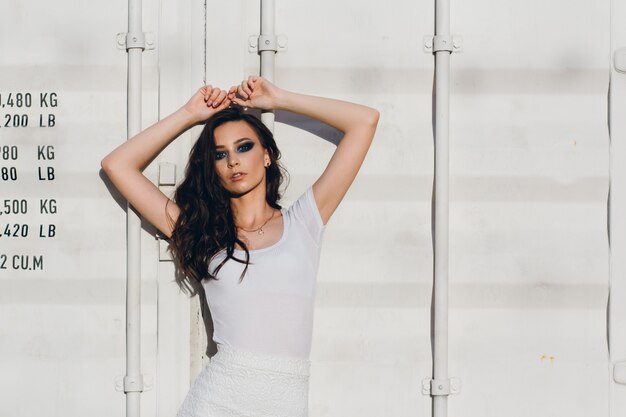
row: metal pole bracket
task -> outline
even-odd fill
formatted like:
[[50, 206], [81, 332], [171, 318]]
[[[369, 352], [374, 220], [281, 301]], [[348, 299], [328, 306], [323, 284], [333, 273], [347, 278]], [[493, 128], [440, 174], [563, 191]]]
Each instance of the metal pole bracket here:
[[263, 51], [283, 52], [287, 50], [287, 39], [286, 35], [251, 35], [248, 40], [248, 51], [251, 53], [259, 53]]
[[122, 391], [126, 393], [129, 392], [141, 392], [151, 390], [153, 387], [153, 381], [151, 375], [144, 375], [132, 376], [118, 375], [115, 380], [115, 385], [116, 391], [120, 392]]
[[155, 49], [155, 37], [154, 33], [144, 32], [146, 33], [127, 33], [123, 32], [116, 35], [116, 40], [117, 48], [121, 50], [138, 49], [147, 50], [151, 50]]
[[432, 36], [428, 35], [423, 37], [423, 46], [424, 52], [428, 53], [432, 53], [440, 51], [458, 52], [462, 52], [463, 40], [461, 36], [446, 36], [440, 35]]
[[613, 364], [613, 378], [616, 383], [626, 385], [626, 361], [620, 361]]
[[459, 378], [439, 379], [435, 379], [427, 378], [422, 380], [422, 394], [426, 395], [437, 396], [443, 396], [459, 394], [461, 389], [461, 381]]
[[613, 56], [613, 60], [614, 66], [616, 70], [617, 71], [621, 73], [626, 73], [626, 48], [622, 48], [615, 50]]

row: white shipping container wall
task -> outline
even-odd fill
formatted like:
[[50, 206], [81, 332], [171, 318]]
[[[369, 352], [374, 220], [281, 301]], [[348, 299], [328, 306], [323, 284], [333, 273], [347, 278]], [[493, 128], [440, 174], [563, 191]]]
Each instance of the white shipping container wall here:
[[[618, 144], [626, 135], [619, 115], [626, 107], [625, 75], [612, 68], [611, 53], [626, 44], [626, 33], [619, 23], [626, 9], [608, 1], [498, 1], [451, 2], [451, 33], [463, 37], [463, 50], [451, 56], [450, 177], [450, 285], [449, 372], [462, 381], [461, 393], [449, 397], [449, 416], [610, 416], [626, 412], [626, 388], [614, 381], [613, 362], [626, 360], [626, 291], [623, 276], [626, 228], [619, 217], [626, 204], [619, 187], [626, 174], [617, 167], [626, 152]], [[125, 202], [98, 167], [103, 156], [126, 139], [126, 51], [117, 47], [117, 33], [127, 31], [127, 4], [123, 1], [101, 3], [60, 0], [53, 2], [3, 2], [0, 6], [0, 386], [0, 416], [120, 416], [125, 414], [125, 395], [118, 387], [125, 370]], [[276, 84], [290, 90], [359, 102], [381, 110], [378, 133], [356, 181], [326, 227], [317, 286], [310, 399], [310, 417], [369, 416], [430, 416], [432, 398], [422, 394], [422, 380], [431, 377], [432, 216], [434, 141], [432, 130], [434, 56], [423, 51], [423, 36], [433, 35], [434, 3], [409, 1], [276, 1], [276, 32], [287, 37], [287, 49], [276, 54]], [[249, 36], [259, 35], [260, 1], [143, 0], [143, 30], [154, 34], [157, 48], [143, 52], [143, 127], [176, 110], [203, 82], [227, 88], [259, 70], [259, 55], [248, 50]], [[141, 398], [142, 416], [174, 416], [195, 376], [206, 362], [210, 318], [203, 321], [198, 298], [187, 300], [174, 283], [174, 270], [152, 228], [146, 223], [142, 235], [142, 370], [149, 383]], [[275, 134], [291, 179], [282, 205], [288, 206], [325, 168], [339, 135], [330, 128], [285, 112], [277, 112]], [[200, 131], [196, 127], [169, 146], [144, 172], [156, 184], [161, 163], [175, 163], [180, 182], [190, 147]], [[611, 90], [611, 138], [609, 134], [609, 86]]]

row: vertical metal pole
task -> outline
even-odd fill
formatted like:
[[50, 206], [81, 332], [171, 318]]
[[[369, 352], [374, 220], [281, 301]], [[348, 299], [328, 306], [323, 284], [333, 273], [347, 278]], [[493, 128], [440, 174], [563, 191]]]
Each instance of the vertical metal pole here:
[[[262, 38], [265, 36], [271, 37], [275, 36], [275, 0], [261, 0], [261, 27], [260, 34]], [[273, 83], [274, 81], [275, 55], [277, 50], [260, 50], [260, 75], [269, 81]], [[274, 111], [263, 111], [261, 118], [265, 125], [272, 131], [274, 130]]]
[[[126, 375], [124, 379], [124, 388], [126, 395], [126, 417], [140, 417], [140, 395], [143, 390], [143, 379], [140, 368], [141, 336], [140, 322], [141, 298], [140, 242], [141, 222], [139, 215], [127, 204], [127, 283], [126, 306]], [[126, 42], [127, 46], [128, 61], [127, 108], [127, 135], [129, 139], [141, 131], [141, 124], [142, 56], [143, 49], [142, 14], [142, 5], [141, 0], [128, 0], [128, 33]]]
[[[449, 75], [450, 51], [435, 49], [435, 221], [434, 276], [434, 344], [433, 377], [435, 381], [448, 381], [448, 262], [449, 212]], [[436, 0], [435, 15], [435, 37], [450, 37], [449, 20], [449, 0]], [[447, 417], [447, 395], [433, 395], [433, 417]]]

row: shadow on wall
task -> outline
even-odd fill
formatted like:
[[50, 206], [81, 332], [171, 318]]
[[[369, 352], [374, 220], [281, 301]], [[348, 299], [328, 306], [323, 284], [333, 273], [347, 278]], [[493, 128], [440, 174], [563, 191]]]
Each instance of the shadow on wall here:
[[[281, 110], [277, 110], [275, 113], [275, 121], [281, 123], [304, 130], [336, 145], [337, 145], [343, 136], [342, 132], [336, 129], [318, 121], [292, 112]], [[261, 111], [256, 109], [249, 109], [247, 112], [260, 119], [261, 119]]]
[[336, 145], [337, 145], [343, 136], [343, 133], [337, 129], [320, 122], [292, 112], [279, 110], [275, 112], [275, 121], [286, 124], [306, 131]]
[[[128, 205], [126, 200], [112, 183], [103, 169], [99, 169], [99, 176], [109, 192], [111, 196], [120, 208], [122, 211], [126, 212]], [[144, 231], [148, 233], [156, 239], [156, 238], [161, 236], [160, 231], [142, 217], [141, 218], [141, 227]], [[141, 215], [133, 208], [133, 213], [134, 211], [137, 216]]]
[[[213, 357], [217, 352], [217, 348], [216, 344], [213, 340], [214, 328], [212, 316], [208, 304], [205, 291], [203, 286], [194, 281], [190, 283], [199, 298], [199, 302], [201, 309], [201, 313], [204, 324], [207, 341], [207, 345], [205, 353], [208, 358]], [[177, 276], [182, 273], [177, 267], [176, 269], [177, 278], [183, 278]]]

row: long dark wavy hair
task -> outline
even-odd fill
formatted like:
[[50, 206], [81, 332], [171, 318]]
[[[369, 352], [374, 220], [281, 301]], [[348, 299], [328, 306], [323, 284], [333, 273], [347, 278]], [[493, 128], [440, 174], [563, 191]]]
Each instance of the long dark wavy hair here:
[[[176, 222], [167, 214], [173, 227], [169, 248], [179, 271], [176, 275], [176, 282], [180, 288], [191, 296], [196, 295], [198, 286], [204, 279], [218, 279], [216, 275], [229, 258], [246, 265], [239, 278], [241, 283], [250, 263], [250, 256], [247, 246], [238, 237], [231, 209], [229, 192], [223, 188], [215, 168], [216, 154], [214, 134], [216, 128], [225, 123], [233, 121], [245, 121], [256, 133], [263, 148], [267, 149], [272, 163], [266, 169], [266, 201], [273, 208], [282, 209], [278, 202], [281, 198], [280, 188], [287, 173], [280, 163], [281, 154], [277, 146], [272, 133], [257, 117], [247, 113], [239, 106], [234, 105], [218, 112], [208, 119], [198, 139], [191, 150], [184, 179], [175, 190], [174, 200], [181, 209]], [[214, 271], [209, 271], [209, 264], [215, 255], [225, 248], [226, 256]], [[236, 242], [245, 250], [245, 259], [239, 259], [233, 255]]]

